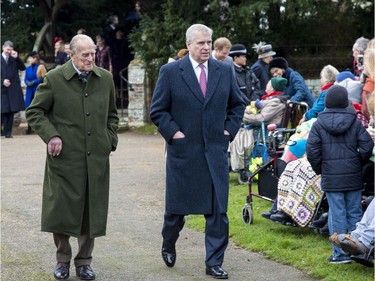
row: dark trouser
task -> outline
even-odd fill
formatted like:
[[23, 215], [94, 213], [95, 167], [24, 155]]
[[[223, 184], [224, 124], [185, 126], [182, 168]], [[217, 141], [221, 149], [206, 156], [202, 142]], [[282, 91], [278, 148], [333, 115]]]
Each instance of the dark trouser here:
[[12, 131], [14, 118], [14, 112], [10, 112], [12, 113], [2, 113], [1, 116], [1, 124], [3, 128], [2, 135], [6, 136], [10, 136], [12, 135]]
[[[74, 259], [74, 265], [77, 266], [86, 265], [90, 265], [92, 260], [92, 254], [94, 246], [94, 238], [90, 238], [89, 229], [88, 199], [86, 195], [86, 201], [81, 231], [81, 234], [78, 238], [78, 252]], [[53, 233], [54, 242], [57, 248], [56, 254], [56, 258], [57, 262], [61, 262], [70, 263], [72, 256], [72, 249], [69, 240], [70, 236], [62, 234]]]
[[[205, 215], [206, 222], [205, 231], [205, 238], [206, 258], [205, 260], [206, 266], [212, 267], [213, 266], [222, 265], [224, 258], [224, 253], [228, 245], [229, 225], [227, 214], [219, 212], [216, 200], [214, 200], [213, 213], [209, 215]], [[181, 215], [165, 213], [164, 218], [164, 222], [162, 231], [163, 241], [163, 247], [168, 251], [175, 251], [175, 244], [178, 238], [184, 223], [184, 215]]]

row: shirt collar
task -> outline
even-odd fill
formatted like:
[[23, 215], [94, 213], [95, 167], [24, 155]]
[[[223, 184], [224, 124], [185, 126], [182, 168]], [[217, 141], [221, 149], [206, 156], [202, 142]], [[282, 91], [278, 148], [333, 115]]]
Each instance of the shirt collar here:
[[[198, 67], [200, 63], [196, 62], [190, 55], [189, 53], [189, 58], [192, 64], [193, 68], [194, 69]], [[206, 61], [202, 64], [204, 65], [207, 70], [208, 68], [208, 61]]]
[[73, 67], [76, 71], [78, 74], [79, 76], [82, 72], [78, 70], [78, 69], [72, 61], [72, 63]]

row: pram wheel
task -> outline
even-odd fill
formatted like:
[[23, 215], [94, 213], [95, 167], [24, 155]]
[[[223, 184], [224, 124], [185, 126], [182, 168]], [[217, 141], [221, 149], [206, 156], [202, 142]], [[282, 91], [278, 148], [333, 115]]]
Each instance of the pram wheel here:
[[248, 203], [246, 203], [243, 208], [242, 211], [242, 218], [244, 223], [247, 224], [252, 224], [254, 220], [252, 206]]
[[249, 173], [245, 170], [239, 170], [238, 173], [238, 182], [241, 184], [248, 184]]

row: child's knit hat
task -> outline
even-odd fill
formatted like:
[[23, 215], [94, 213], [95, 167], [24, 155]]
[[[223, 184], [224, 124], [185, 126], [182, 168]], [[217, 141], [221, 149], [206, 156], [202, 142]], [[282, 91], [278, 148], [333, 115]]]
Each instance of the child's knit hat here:
[[343, 86], [337, 85], [332, 85], [328, 90], [325, 97], [325, 107], [330, 108], [345, 108], [349, 106], [348, 94], [347, 90]]
[[285, 89], [287, 85], [288, 81], [287, 79], [280, 77], [275, 77], [271, 78], [271, 83], [272, 87], [275, 91], [279, 91], [283, 92]]

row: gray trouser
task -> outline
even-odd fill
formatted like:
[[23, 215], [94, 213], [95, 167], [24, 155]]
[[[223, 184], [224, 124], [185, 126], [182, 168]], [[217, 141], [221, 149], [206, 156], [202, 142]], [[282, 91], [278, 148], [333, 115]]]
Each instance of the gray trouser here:
[[[94, 242], [95, 238], [90, 238], [89, 223], [88, 203], [88, 199], [86, 196], [82, 225], [81, 229], [81, 233], [78, 238], [78, 252], [74, 259], [74, 265], [77, 266], [86, 265], [90, 265], [92, 260], [92, 254], [94, 246]], [[72, 249], [69, 240], [70, 236], [62, 234], [54, 233], [53, 234], [54, 241], [57, 248], [56, 255], [57, 262], [61, 262], [70, 263], [72, 256]]]

